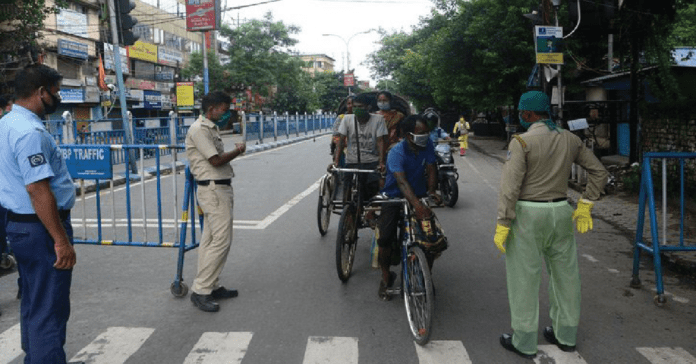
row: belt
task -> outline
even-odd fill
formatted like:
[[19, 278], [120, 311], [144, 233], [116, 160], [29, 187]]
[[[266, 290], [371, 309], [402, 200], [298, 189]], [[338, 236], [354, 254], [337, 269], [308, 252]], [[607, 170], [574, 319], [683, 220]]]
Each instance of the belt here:
[[[8, 210], [7, 213], [7, 220], [15, 222], [27, 222], [32, 223], [41, 222], [37, 214], [18, 214]], [[59, 215], [61, 220], [67, 220], [70, 216], [70, 210], [59, 210]]]
[[567, 201], [567, 197], [562, 197], [564, 198], [558, 198], [550, 200], [534, 200], [518, 199], [518, 201], [530, 202], [541, 203], [552, 203], [556, 202]]
[[218, 180], [201, 180], [196, 183], [200, 186], [208, 186], [211, 182], [215, 184], [216, 185], [225, 185], [230, 186], [231, 184], [231, 179], [222, 179]]

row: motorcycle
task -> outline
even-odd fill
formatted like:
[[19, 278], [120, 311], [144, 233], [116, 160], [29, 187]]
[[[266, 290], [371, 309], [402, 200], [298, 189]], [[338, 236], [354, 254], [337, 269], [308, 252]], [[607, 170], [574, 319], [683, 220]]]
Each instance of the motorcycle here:
[[452, 143], [457, 143], [456, 141], [440, 139], [435, 149], [437, 174], [438, 178], [438, 188], [443, 199], [443, 204], [449, 207], [453, 207], [457, 202], [459, 193], [457, 181], [459, 177], [452, 154], [453, 152]]

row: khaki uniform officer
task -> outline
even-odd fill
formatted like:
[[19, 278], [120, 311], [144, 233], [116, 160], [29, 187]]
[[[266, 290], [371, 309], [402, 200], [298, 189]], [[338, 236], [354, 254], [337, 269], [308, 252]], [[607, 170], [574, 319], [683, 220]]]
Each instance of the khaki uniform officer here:
[[[591, 151], [585, 147], [579, 138], [568, 131], [560, 129], [549, 118], [550, 110], [548, 97], [544, 93], [534, 91], [523, 94], [519, 102], [520, 122], [529, 131], [515, 137], [510, 143], [507, 161], [504, 165], [499, 196], [497, 225], [494, 243], [506, 256], [507, 285], [513, 335], [503, 334], [500, 339], [501, 346], [526, 358], [532, 358], [536, 355], [539, 312], [539, 291], [543, 259], [549, 275], [549, 294], [551, 326], [546, 327], [543, 333], [546, 340], [565, 351], [574, 351], [580, 312], [580, 279], [577, 258], [577, 250], [572, 223], [576, 219], [578, 231], [583, 233], [592, 228], [591, 209], [593, 203], [588, 200], [597, 200], [607, 180], [607, 172]], [[568, 204], [566, 195], [572, 163], [580, 164], [588, 173], [588, 183], [576, 211]]]
[[205, 96], [202, 101], [203, 114], [192, 124], [186, 136], [186, 152], [191, 171], [198, 185], [197, 192], [198, 203], [204, 214], [204, 227], [198, 251], [198, 270], [192, 289], [191, 301], [200, 309], [207, 312], [215, 312], [219, 310], [217, 299], [237, 297], [237, 290], [228, 290], [218, 284], [218, 279], [226, 261], [231, 246], [233, 231], [233, 190], [230, 182], [234, 174], [229, 161], [245, 152], [245, 144], [238, 143], [235, 149], [229, 152], [225, 152], [219, 129], [227, 125], [231, 115], [229, 110], [231, 99], [228, 95], [220, 91], [214, 91]]

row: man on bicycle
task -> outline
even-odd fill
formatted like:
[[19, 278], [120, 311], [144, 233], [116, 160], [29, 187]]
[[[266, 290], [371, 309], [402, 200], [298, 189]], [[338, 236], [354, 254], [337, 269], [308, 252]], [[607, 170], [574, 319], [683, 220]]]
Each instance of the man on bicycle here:
[[[435, 165], [436, 161], [433, 144], [429, 137], [429, 130], [426, 120], [420, 115], [410, 115], [401, 124], [404, 139], [393, 147], [389, 152], [387, 159], [387, 170], [386, 181], [382, 193], [392, 198], [406, 198], [413, 209], [417, 220], [429, 219], [432, 215], [431, 209], [418, 198], [428, 195], [437, 203], [441, 204], [441, 197], [436, 194], [437, 178]], [[379, 264], [382, 271], [382, 279], [379, 286], [378, 296], [384, 300], [390, 299], [385, 290], [393, 285], [396, 275], [389, 270], [391, 262], [391, 256], [397, 236], [397, 229], [401, 211], [401, 205], [384, 204], [382, 208], [378, 224], [379, 232], [378, 244], [379, 248]], [[432, 264], [430, 256], [428, 261], [430, 268]], [[427, 182], [425, 177], [427, 169]]]
[[[338, 129], [339, 138], [336, 150], [342, 150], [347, 142], [346, 161], [345, 168], [354, 168], [378, 170], [381, 174], [385, 169], [385, 138], [387, 131], [384, 119], [381, 115], [369, 113], [370, 99], [366, 94], [359, 94], [353, 100], [353, 114], [345, 115]], [[363, 192], [364, 199], [369, 199], [379, 191], [379, 174], [371, 174], [366, 177]], [[351, 172], [343, 175], [344, 197], [345, 202], [349, 189], [352, 176]], [[340, 153], [334, 153], [334, 163], [330, 165], [329, 169], [339, 166]]]

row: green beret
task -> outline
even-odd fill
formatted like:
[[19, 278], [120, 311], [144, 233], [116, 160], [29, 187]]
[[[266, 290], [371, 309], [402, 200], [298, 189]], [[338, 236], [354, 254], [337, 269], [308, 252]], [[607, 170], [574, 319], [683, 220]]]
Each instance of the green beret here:
[[549, 112], [550, 110], [550, 104], [548, 96], [544, 93], [539, 91], [528, 91], [521, 96], [518, 107], [518, 110]]

